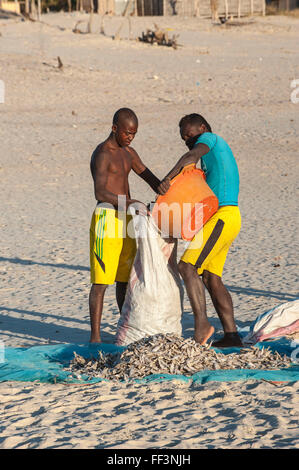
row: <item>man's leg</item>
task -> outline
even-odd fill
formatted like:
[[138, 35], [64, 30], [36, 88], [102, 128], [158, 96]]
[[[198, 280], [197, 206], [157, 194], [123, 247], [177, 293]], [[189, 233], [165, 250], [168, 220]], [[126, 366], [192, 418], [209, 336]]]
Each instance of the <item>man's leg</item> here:
[[104, 296], [107, 286], [108, 285], [102, 284], [92, 284], [89, 296], [89, 306], [91, 327], [91, 331], [90, 342], [101, 342], [100, 331], [101, 320], [103, 307], [103, 302]]
[[204, 344], [210, 338], [214, 331], [214, 327], [209, 323], [206, 312], [205, 289], [202, 281], [197, 272], [197, 268], [189, 263], [187, 263], [180, 261], [178, 265], [179, 271], [183, 279], [194, 315], [195, 329], [194, 338], [197, 343]]
[[128, 283], [127, 282], [123, 282], [117, 281], [116, 284], [116, 298], [120, 314], [122, 309], [122, 308], [125, 298], [127, 286]]
[[224, 285], [221, 277], [206, 270], [204, 270], [202, 275], [203, 281], [211, 297], [213, 304], [221, 322], [224, 330], [224, 337], [220, 340], [213, 343], [213, 346], [218, 347], [242, 346], [242, 342], [238, 333], [234, 317], [232, 297]]
[[132, 216], [127, 214], [125, 219], [126, 227], [125, 235], [122, 241], [122, 248], [119, 259], [118, 267], [116, 275], [116, 299], [120, 314], [125, 300], [126, 292], [131, 270], [135, 258], [136, 252], [136, 244], [134, 228]]

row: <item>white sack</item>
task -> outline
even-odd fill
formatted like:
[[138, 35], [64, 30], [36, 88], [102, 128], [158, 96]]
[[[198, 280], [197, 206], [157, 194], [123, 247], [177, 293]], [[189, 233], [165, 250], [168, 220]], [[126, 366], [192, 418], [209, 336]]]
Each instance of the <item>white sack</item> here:
[[183, 290], [176, 264], [169, 261], [176, 242], [168, 243], [162, 239], [151, 216], [134, 215], [133, 220], [137, 246], [137, 252], [130, 275], [125, 299], [118, 324], [115, 343], [119, 345], [126, 345], [144, 337], [160, 333], [171, 333], [181, 336], [182, 331], [181, 322], [183, 299]]
[[287, 302], [276, 307], [267, 312], [264, 313], [257, 318], [251, 331], [243, 340], [244, 343], [254, 343], [274, 337], [279, 337], [288, 335], [299, 331], [299, 299], [295, 300], [296, 301]]

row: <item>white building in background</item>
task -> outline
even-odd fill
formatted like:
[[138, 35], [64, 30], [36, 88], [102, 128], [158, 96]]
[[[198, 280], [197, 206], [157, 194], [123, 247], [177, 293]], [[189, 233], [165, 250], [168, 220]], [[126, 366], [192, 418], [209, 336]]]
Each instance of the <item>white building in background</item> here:
[[[224, 16], [240, 16], [252, 14], [261, 14], [265, 13], [265, 0], [188, 0], [132, 0], [129, 9], [129, 13], [133, 13], [136, 6], [138, 16], [170, 16], [175, 15], [182, 16], [211, 17], [211, 3], [217, 6], [218, 15]], [[94, 0], [98, 2], [98, 13], [110, 12], [116, 15], [122, 15], [126, 8], [130, 0]], [[89, 4], [91, 0], [84, 0], [85, 5]], [[283, 1], [295, 2], [299, 0], [278, 0]]]

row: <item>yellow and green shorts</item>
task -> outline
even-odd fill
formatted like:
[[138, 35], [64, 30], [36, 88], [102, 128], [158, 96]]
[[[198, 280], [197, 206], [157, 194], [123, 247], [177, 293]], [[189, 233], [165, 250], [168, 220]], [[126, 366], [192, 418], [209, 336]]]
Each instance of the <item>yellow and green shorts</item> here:
[[228, 252], [232, 243], [239, 233], [241, 228], [241, 216], [238, 206], [224, 206], [219, 208], [217, 212], [213, 215], [199, 232], [194, 236], [183, 255], [181, 259], [184, 262], [189, 263], [196, 267], [199, 276], [206, 270], [221, 277]]
[[90, 228], [90, 257], [91, 279], [91, 284], [101, 284], [112, 285], [115, 281], [124, 282], [128, 282], [131, 269], [136, 253], [136, 242], [134, 236], [132, 217], [123, 212], [97, 205], [92, 216]]

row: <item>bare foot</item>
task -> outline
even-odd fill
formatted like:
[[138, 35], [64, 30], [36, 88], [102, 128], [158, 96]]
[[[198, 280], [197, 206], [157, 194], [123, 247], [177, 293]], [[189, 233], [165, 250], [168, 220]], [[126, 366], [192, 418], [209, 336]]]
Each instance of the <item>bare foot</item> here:
[[206, 329], [203, 329], [202, 328], [200, 332], [195, 331], [194, 337], [195, 341], [201, 345], [204, 345], [213, 334], [215, 330], [213, 326], [209, 325]]
[[242, 341], [238, 333], [236, 332], [233, 332], [229, 333], [225, 333], [222, 339], [218, 341], [213, 342], [211, 346], [221, 348], [230, 347], [242, 347], [243, 345]]

